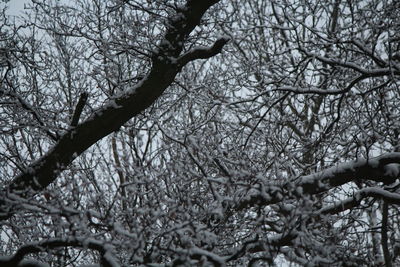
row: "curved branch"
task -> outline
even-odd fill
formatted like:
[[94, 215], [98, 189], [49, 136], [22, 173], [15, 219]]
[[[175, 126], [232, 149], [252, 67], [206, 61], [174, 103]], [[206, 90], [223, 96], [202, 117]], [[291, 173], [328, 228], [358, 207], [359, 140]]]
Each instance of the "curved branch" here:
[[354, 194], [354, 196], [343, 200], [336, 203], [327, 207], [321, 209], [316, 213], [323, 214], [336, 214], [353, 208], [358, 206], [364, 198], [372, 197], [376, 199], [383, 199], [387, 203], [400, 205], [400, 194], [390, 192], [380, 188], [376, 187], [370, 187], [366, 188], [360, 190]]
[[313, 193], [313, 194], [327, 191], [333, 187], [339, 186], [352, 181], [359, 180], [370, 180], [378, 182], [382, 182], [385, 184], [391, 184], [399, 177], [400, 152], [394, 152], [392, 153], [388, 153], [372, 159], [359, 159], [359, 160], [341, 164], [338, 165], [313, 174], [301, 177], [300, 181], [298, 185], [302, 187], [305, 193]]
[[92, 239], [74, 238], [54, 238], [46, 240], [28, 244], [21, 247], [17, 251], [13, 256], [9, 257], [4, 257], [0, 258], [0, 264], [3, 266], [17, 266], [23, 259], [23, 258], [29, 254], [40, 253], [49, 250], [61, 247], [87, 248], [98, 251], [102, 257], [102, 266], [113, 267], [120, 266], [115, 258], [110, 254], [110, 248], [106, 247], [108, 246], [97, 240]]
[[[330, 58], [322, 56], [316, 53], [309, 52], [301, 48], [300, 51], [304, 52], [307, 56], [315, 58], [324, 63], [334, 66], [339, 66], [351, 69], [360, 73], [368, 76], [369, 77], [376, 77], [380, 76], [391, 75], [393, 70], [391, 71], [389, 67], [384, 67], [371, 69], [367, 69], [363, 68], [359, 65], [353, 62], [348, 62], [338, 59]], [[400, 75], [400, 71], [394, 71], [393, 74], [396, 75]]]
[[205, 47], [198, 47], [191, 50], [179, 57], [178, 61], [178, 65], [180, 66], [184, 66], [185, 65], [189, 62], [198, 59], [207, 59], [220, 53], [222, 49], [225, 45], [230, 39], [227, 37], [222, 37], [215, 42], [212, 47], [207, 48]]
[[[294, 198], [304, 194], [313, 195], [324, 192], [352, 181], [363, 180], [370, 180], [387, 184], [391, 184], [399, 177], [400, 171], [400, 152], [388, 153], [372, 159], [360, 159], [356, 161], [341, 164], [310, 175], [303, 176], [289, 180], [298, 182], [289, 182], [282, 187], [272, 186], [264, 186], [252, 191], [253, 192], [240, 200], [236, 207], [237, 210], [241, 210], [251, 206], [259, 206], [274, 204], [286, 199]], [[378, 194], [376, 190], [374, 194]]]

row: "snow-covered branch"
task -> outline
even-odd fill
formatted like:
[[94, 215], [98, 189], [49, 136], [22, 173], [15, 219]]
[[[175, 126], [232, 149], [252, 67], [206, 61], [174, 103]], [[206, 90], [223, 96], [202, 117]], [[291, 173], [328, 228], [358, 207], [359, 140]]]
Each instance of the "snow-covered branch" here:
[[387, 203], [400, 205], [400, 194], [396, 193], [393, 193], [378, 187], [370, 187], [359, 190], [353, 195], [355, 196], [339, 201], [332, 205], [320, 209], [317, 213], [322, 214], [336, 214], [343, 211], [356, 207], [360, 204], [363, 199], [370, 197], [377, 199], [384, 199]]
[[369, 77], [373, 77], [389, 75], [400, 75], [400, 71], [396, 70], [392, 70], [388, 67], [374, 68], [368, 69], [364, 68], [357, 64], [353, 62], [349, 62], [338, 59], [325, 57], [318, 54], [302, 50], [306, 55], [317, 59], [320, 61], [329, 65], [335, 66], [339, 66], [351, 69], [356, 71]]
[[291, 86], [282, 86], [275, 89], [272, 91], [279, 91], [292, 92], [296, 94], [308, 94], [329, 95], [340, 95], [350, 91], [357, 83], [363, 80], [368, 78], [370, 76], [363, 74], [361, 74], [350, 82], [345, 88], [341, 89], [331, 89], [327, 90], [325, 89], [321, 89], [317, 87], [304, 88]]
[[[217, 0], [194, 1], [189, 0], [184, 8], [177, 9], [177, 14], [171, 17], [167, 24], [168, 26], [160, 45], [152, 57], [153, 65], [147, 76], [127, 92], [114, 99], [92, 114], [87, 120], [72, 128], [59, 138], [58, 142], [48, 151], [46, 155], [34, 162], [29, 168], [14, 179], [4, 190], [10, 193], [18, 194], [25, 197], [36, 193], [52, 183], [57, 177], [74, 159], [99, 140], [118, 129], [130, 119], [149, 107], [164, 91], [174, 80], [176, 75], [180, 72], [182, 66], [177, 66], [176, 62], [172, 62], [165, 59], [178, 57], [182, 50], [187, 37], [200, 22], [203, 15], [210, 7], [218, 2]], [[220, 52], [227, 39], [220, 39], [211, 49], [197, 50], [183, 57], [181, 64], [199, 57], [209, 57]], [[0, 201], [0, 205], [4, 205], [5, 201]]]
[[[295, 196], [302, 196], [303, 194], [312, 195], [327, 191], [331, 189], [345, 184], [352, 181], [363, 180], [370, 180], [387, 184], [393, 183], [399, 177], [400, 171], [400, 152], [393, 152], [370, 159], [359, 159], [359, 160], [341, 164], [310, 175], [300, 177], [294, 182], [288, 182], [284, 187], [272, 186], [265, 186], [255, 192], [251, 193], [239, 201], [235, 209], [240, 210], [250, 206], [275, 204], [285, 199], [289, 199]], [[372, 192], [367, 193], [372, 196]]]
[[285, 234], [279, 234], [269, 237], [261, 238], [257, 236], [255, 238], [247, 240], [240, 246], [228, 257], [227, 257], [226, 261], [231, 261], [239, 258], [243, 255], [247, 253], [251, 253], [266, 252], [270, 257], [271, 263], [275, 254], [279, 251], [281, 247], [285, 246], [289, 246], [294, 239], [298, 236], [298, 232], [296, 230], [292, 230]]
[[367, 159], [362, 159], [338, 165], [313, 174], [301, 177], [296, 185], [301, 187], [305, 193], [319, 193], [355, 180], [371, 180], [388, 184], [392, 183], [399, 177], [400, 171], [399, 167], [400, 161], [400, 152], [394, 152], [392, 153], [387, 153], [375, 158]]
[[110, 252], [112, 248], [111, 246], [103, 243], [103, 242], [89, 238], [90, 239], [81, 238], [70, 237], [66, 238], [53, 238], [37, 242], [30, 243], [25, 245], [18, 249], [16, 253], [12, 256], [6, 257], [0, 257], [0, 263], [4, 266], [18, 266], [19, 262], [23, 261], [24, 257], [30, 254], [40, 253], [54, 249], [62, 247], [84, 248], [88, 248], [99, 252], [101, 256], [101, 264], [104, 266], [115, 267], [119, 266], [118, 261], [114, 258]]
[[198, 59], [206, 59], [216, 55], [221, 52], [222, 49], [229, 40], [229, 38], [225, 37], [223, 37], [219, 39], [210, 47], [200, 47], [194, 48], [179, 57], [178, 61], [178, 65], [180, 66], [184, 66], [185, 65], [189, 62]]

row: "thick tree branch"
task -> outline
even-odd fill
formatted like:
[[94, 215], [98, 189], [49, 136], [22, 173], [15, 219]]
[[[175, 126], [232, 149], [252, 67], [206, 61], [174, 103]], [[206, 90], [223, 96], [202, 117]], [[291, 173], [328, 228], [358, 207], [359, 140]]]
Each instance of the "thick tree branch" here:
[[[177, 14], [169, 19], [167, 30], [158, 48], [152, 56], [152, 67], [147, 76], [143, 79], [130, 90], [112, 100], [106, 105], [92, 114], [87, 120], [66, 132], [46, 155], [32, 164], [26, 171], [15, 177], [7, 187], [3, 189], [6, 193], [18, 194], [24, 198], [35, 194], [53, 182], [57, 177], [74, 159], [99, 140], [118, 129], [130, 119], [144, 110], [154, 102], [172, 82], [183, 66], [177, 65], [177, 59], [182, 51], [185, 41], [194, 28], [199, 24], [203, 14], [213, 5], [220, 0], [188, 0], [185, 7], [178, 9]], [[7, 208], [4, 201], [0, 200], [0, 213], [7, 213]], [[212, 52], [219, 52], [225, 42], [221, 40]], [[0, 219], [7, 219], [12, 214], [8, 213]], [[195, 59], [191, 55], [189, 59]]]
[[73, 238], [54, 238], [25, 245], [18, 249], [14, 255], [10, 257], [0, 257], [0, 264], [3, 266], [16, 266], [29, 254], [40, 253], [44, 252], [61, 247], [87, 248], [98, 251], [101, 255], [102, 259], [102, 266], [113, 267], [120, 266], [115, 258], [110, 254], [108, 246], [99, 241], [91, 239], [77, 238], [71, 237]]
[[72, 117], [70, 125], [73, 127], [77, 126], [82, 112], [87, 100], [88, 96], [88, 94], [86, 93], [82, 93], [80, 96], [79, 100], [75, 108], [75, 110]]
[[363, 180], [370, 180], [387, 184], [393, 183], [400, 176], [400, 152], [393, 152], [370, 159], [362, 159], [355, 161], [341, 164], [310, 175], [300, 177], [294, 182], [290, 182], [281, 187], [275, 186], [265, 186], [259, 188], [238, 202], [236, 210], [241, 210], [251, 206], [275, 204], [285, 199], [293, 198], [297, 196], [302, 196], [303, 194], [312, 195], [324, 192], [352, 181]]
[[213, 45], [213, 46], [208, 48], [202, 47], [195, 48], [191, 50], [179, 57], [178, 61], [178, 65], [180, 66], [184, 66], [185, 65], [189, 62], [198, 59], [206, 59], [216, 55], [221, 52], [221, 51], [224, 46], [229, 40], [229, 38], [225, 37], [218, 39]]
[[334, 204], [324, 208], [320, 209], [317, 213], [322, 214], [337, 214], [344, 211], [357, 207], [361, 202], [364, 198], [372, 197], [376, 199], [383, 199], [387, 203], [400, 205], [400, 194], [387, 191], [381, 188], [375, 187], [365, 188], [360, 190], [353, 195], [355, 196], [340, 201]]
[[391, 184], [398, 178], [400, 169], [400, 152], [395, 152], [391, 153], [388, 153], [375, 158], [367, 159], [359, 159], [359, 160], [341, 164], [337, 166], [329, 168], [311, 175], [303, 176], [300, 180], [299, 184], [306, 192], [315, 193], [323, 192], [337, 186], [342, 185], [351, 181], [360, 180], [372, 180], [377, 182], [381, 182], [385, 184]]

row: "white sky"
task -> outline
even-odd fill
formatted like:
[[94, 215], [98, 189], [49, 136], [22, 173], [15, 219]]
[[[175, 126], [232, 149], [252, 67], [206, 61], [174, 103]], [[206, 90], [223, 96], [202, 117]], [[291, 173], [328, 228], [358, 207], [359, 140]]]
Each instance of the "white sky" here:
[[10, 0], [7, 4], [8, 8], [7, 13], [9, 15], [20, 15], [24, 8], [24, 4], [28, 3], [31, 1], [29, 0]]

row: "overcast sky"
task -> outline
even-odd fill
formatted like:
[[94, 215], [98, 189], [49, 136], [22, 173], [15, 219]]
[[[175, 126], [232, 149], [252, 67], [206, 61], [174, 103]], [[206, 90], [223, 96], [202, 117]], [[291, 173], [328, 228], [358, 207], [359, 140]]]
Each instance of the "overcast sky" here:
[[31, 2], [28, 0], [12, 0], [7, 4], [9, 8], [8, 7], [7, 14], [12, 15], [16, 15], [20, 14], [21, 10], [22, 12], [24, 8], [24, 4]]

